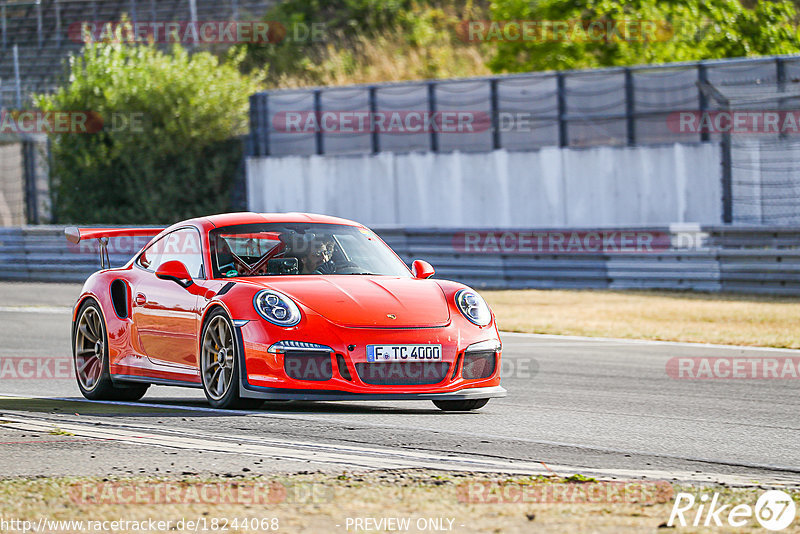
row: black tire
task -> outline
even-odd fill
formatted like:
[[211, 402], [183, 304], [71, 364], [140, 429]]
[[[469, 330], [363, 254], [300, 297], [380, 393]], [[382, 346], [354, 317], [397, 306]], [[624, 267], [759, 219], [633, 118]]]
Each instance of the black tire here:
[[[201, 337], [201, 351], [199, 361], [204, 394], [212, 407], [222, 409], [233, 409], [250, 410], [255, 409], [262, 405], [263, 401], [259, 399], [240, 398], [239, 394], [240, 372], [240, 350], [235, 334], [235, 330], [230, 319], [222, 308], [217, 308], [210, 313], [205, 322]], [[217, 351], [225, 350], [220, 359], [213, 363], [211, 346]], [[219, 386], [219, 377], [214, 369], [219, 369], [222, 374], [223, 390]], [[228, 332], [222, 339], [219, 333], [224, 330]], [[216, 333], [216, 337], [210, 332], [212, 328]], [[222, 347], [215, 342], [222, 341]], [[212, 345], [207, 347], [208, 341]], [[230, 375], [227, 374], [229, 368]]]
[[109, 366], [108, 338], [106, 325], [102, 310], [96, 300], [89, 298], [81, 305], [72, 328], [72, 338], [73, 360], [77, 384], [83, 396], [90, 400], [106, 400], [135, 401], [140, 399], [147, 391], [149, 384], [121, 384], [113, 382], [110, 375]]
[[455, 411], [460, 412], [480, 409], [488, 403], [489, 399], [457, 400], [436, 400], [432, 401], [436, 407], [444, 411]]

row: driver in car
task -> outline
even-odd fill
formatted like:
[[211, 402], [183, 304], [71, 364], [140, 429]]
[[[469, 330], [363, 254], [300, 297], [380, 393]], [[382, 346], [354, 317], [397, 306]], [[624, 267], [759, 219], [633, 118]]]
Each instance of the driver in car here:
[[330, 238], [316, 236], [310, 241], [303, 256], [298, 255], [301, 265], [301, 274], [334, 274], [336, 270], [336, 266], [332, 260], [334, 247], [334, 243]]

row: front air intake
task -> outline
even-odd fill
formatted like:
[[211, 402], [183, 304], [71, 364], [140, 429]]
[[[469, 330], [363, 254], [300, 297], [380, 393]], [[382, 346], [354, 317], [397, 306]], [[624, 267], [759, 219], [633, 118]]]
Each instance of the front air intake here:
[[315, 381], [326, 381], [331, 379], [333, 375], [332, 370], [332, 361], [331, 354], [326, 352], [312, 351], [288, 351], [284, 353], [284, 369], [288, 377], [296, 380]]
[[464, 362], [462, 372], [462, 377], [467, 380], [488, 378], [494, 374], [496, 366], [496, 353], [492, 351], [486, 351], [482, 352], [467, 352], [464, 356]]
[[359, 378], [365, 383], [375, 385], [417, 385], [436, 384], [442, 382], [447, 375], [450, 363], [442, 362], [387, 362], [383, 363], [359, 363], [355, 364]]

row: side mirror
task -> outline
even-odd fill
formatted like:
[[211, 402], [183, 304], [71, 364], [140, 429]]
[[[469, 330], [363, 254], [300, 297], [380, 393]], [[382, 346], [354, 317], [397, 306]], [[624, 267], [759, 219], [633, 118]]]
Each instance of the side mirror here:
[[175, 282], [185, 288], [187, 288], [193, 284], [192, 279], [185, 265], [181, 262], [177, 260], [172, 260], [164, 263], [156, 270], [156, 277], [163, 280], [170, 280]]
[[427, 262], [422, 260], [415, 260], [412, 265], [412, 272], [415, 278], [424, 279], [430, 278], [435, 272], [434, 268]]

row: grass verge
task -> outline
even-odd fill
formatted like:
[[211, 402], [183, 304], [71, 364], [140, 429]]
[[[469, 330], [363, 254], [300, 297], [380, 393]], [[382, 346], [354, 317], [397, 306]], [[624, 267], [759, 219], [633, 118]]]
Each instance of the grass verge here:
[[[456, 473], [419, 470], [332, 474], [308, 473], [283, 477], [175, 478], [57, 478], [9, 479], [0, 481], [0, 514], [4, 520], [17, 519], [38, 523], [43, 517], [50, 521], [171, 521], [170, 532], [192, 531], [187, 521], [204, 521], [209, 528], [215, 520], [219, 532], [224, 521], [228, 531], [274, 531], [298, 533], [313, 532], [366, 532], [366, 528], [357, 529], [354, 520], [393, 518], [409, 521], [408, 532], [434, 531], [433, 526], [449, 532], [590, 532], [653, 531], [667, 524], [676, 494], [684, 491], [695, 496], [719, 494], [719, 504], [755, 504], [763, 489], [704, 486], [673, 486], [661, 481], [658, 492], [642, 492], [643, 481], [629, 483], [618, 500], [620, 481], [612, 483], [612, 493], [602, 489], [604, 483], [582, 477], [512, 477], [498, 474]], [[250, 497], [242, 498], [241, 488], [263, 483], [284, 492], [270, 490], [266, 503]], [[239, 501], [217, 504], [220, 487], [241, 489], [232, 495]], [[684, 529], [688, 532], [727, 532], [714, 526]], [[259, 528], [241, 528], [242, 523], [257, 519]], [[798, 521], [783, 532], [800, 532]], [[397, 530], [384, 523], [382, 528], [372, 527], [372, 531]], [[786, 489], [795, 501], [800, 500], [800, 492]], [[752, 516], [746, 527], [759, 527]], [[120, 532], [132, 529], [109, 527]], [[202, 487], [218, 490], [204, 493]]]
[[515, 290], [511, 291], [486, 291], [481, 293], [495, 311], [499, 327], [506, 331], [550, 334], [624, 338], [790, 348], [800, 348], [800, 298], [658, 291], [543, 290]]

